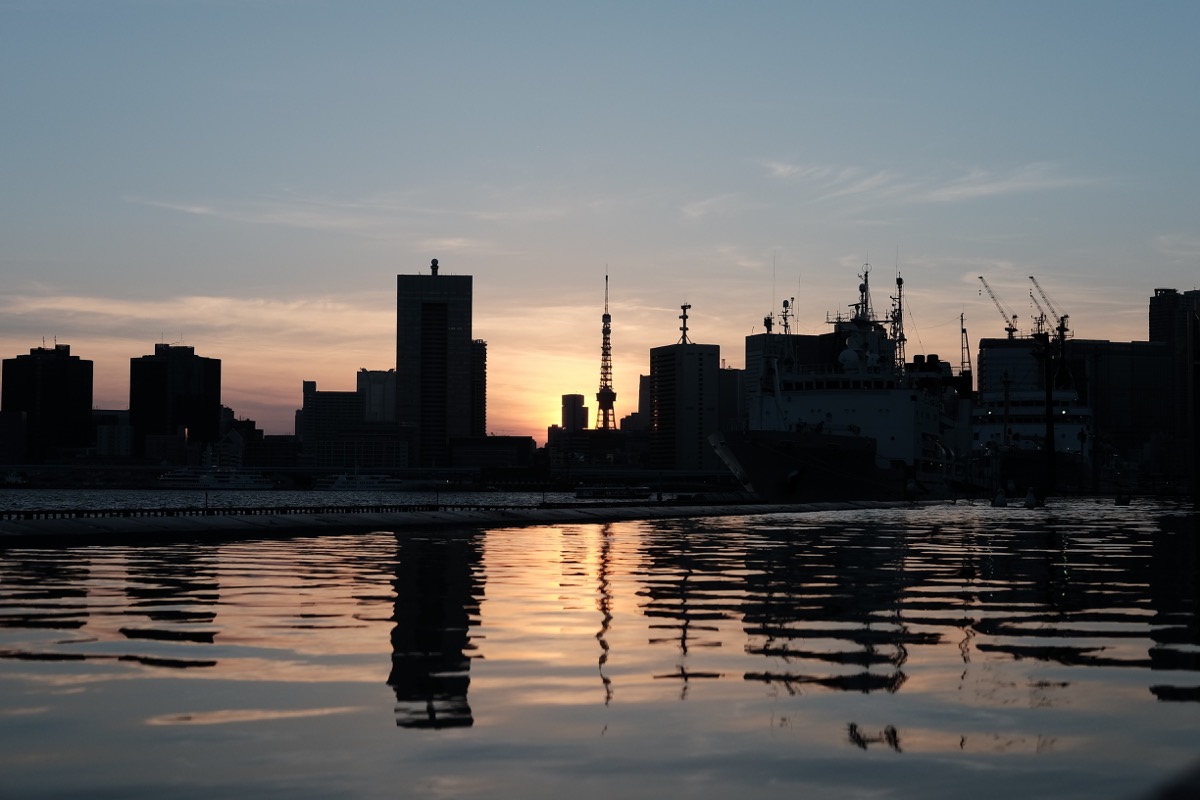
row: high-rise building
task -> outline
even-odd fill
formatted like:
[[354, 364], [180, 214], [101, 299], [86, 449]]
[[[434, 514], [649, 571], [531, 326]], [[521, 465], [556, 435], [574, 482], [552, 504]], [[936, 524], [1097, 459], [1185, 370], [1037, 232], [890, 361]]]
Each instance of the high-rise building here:
[[221, 360], [197, 356], [193, 347], [156, 342], [153, 354], [130, 359], [130, 421], [133, 432], [133, 447], [135, 455], [155, 455], [155, 446], [148, 449], [149, 439], [179, 440], [187, 452], [189, 461], [219, 439], [221, 414]]
[[584, 396], [580, 394], [566, 394], [561, 397], [562, 406], [561, 417], [561, 427], [564, 432], [576, 432], [586, 429], [588, 417], [588, 409], [584, 404]]
[[1149, 337], [1152, 342], [1165, 342], [1171, 361], [1169, 384], [1163, 388], [1166, 401], [1160, 420], [1168, 444], [1165, 469], [1178, 474], [1191, 474], [1194, 483], [1200, 470], [1200, 351], [1200, 290], [1189, 290], [1181, 293], [1174, 289], [1156, 288], [1149, 302]]
[[470, 437], [483, 437], [487, 435], [487, 342], [476, 338], [472, 343], [472, 401], [470, 415]]
[[691, 305], [681, 305], [681, 338], [679, 343], [650, 349], [651, 414], [651, 460], [654, 466], [665, 469], [688, 470], [721, 470], [721, 464], [709, 442], [708, 436], [720, 430], [719, 408], [720, 386], [719, 368], [721, 351], [718, 345], [704, 345], [691, 342], [688, 337], [688, 311]]
[[475, 384], [485, 381], [486, 352], [472, 337], [472, 277], [468, 275], [440, 275], [436, 258], [431, 263], [430, 274], [397, 275], [397, 424], [413, 429], [415, 446], [414, 466], [433, 467], [450, 466], [450, 438], [484, 435], [486, 428], [486, 389]]
[[[357, 392], [362, 404], [362, 421], [369, 423], [394, 423], [396, 411], [396, 374], [394, 370], [368, 370], [364, 368], [357, 373]], [[308, 394], [306, 381], [305, 397]]]
[[2, 387], [0, 394], [0, 410], [24, 415], [24, 460], [28, 463], [44, 463], [87, 448], [91, 438], [91, 411], [93, 391], [93, 362], [71, 355], [69, 344], [55, 344], [52, 348], [40, 347], [31, 349], [29, 354], [3, 360]]
[[370, 371], [364, 369], [357, 373], [357, 391], [318, 391], [316, 381], [303, 381], [303, 407], [297, 415], [297, 433], [302, 464], [322, 470], [395, 469], [409, 466], [407, 436], [389, 417], [380, 409], [380, 399], [394, 392], [394, 372]]
[[1184, 338], [1187, 315], [1195, 315], [1200, 309], [1200, 290], [1189, 290], [1181, 293], [1172, 288], [1156, 288], [1149, 302], [1148, 324], [1150, 341], [1159, 341], [1173, 344]]
[[720, 391], [719, 346], [687, 342], [654, 348], [650, 352], [650, 367], [652, 391], [651, 458], [654, 466], [665, 469], [688, 470], [718, 470], [723, 467], [709, 442], [709, 435], [720, 431], [718, 399]]

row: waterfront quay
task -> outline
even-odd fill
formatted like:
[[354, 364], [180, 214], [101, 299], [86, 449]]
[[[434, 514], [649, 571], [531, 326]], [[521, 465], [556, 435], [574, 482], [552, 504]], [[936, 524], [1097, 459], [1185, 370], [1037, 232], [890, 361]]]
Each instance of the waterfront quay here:
[[437, 504], [300, 505], [257, 507], [201, 507], [97, 509], [29, 509], [0, 512], [0, 546], [54, 542], [77, 544], [205, 538], [226, 539], [280, 537], [393, 530], [415, 531], [461, 527], [545, 525], [702, 517], [754, 516], [766, 514], [909, 507], [913, 503], [881, 501], [796, 504], [696, 503], [684, 498], [670, 503], [506, 504]]

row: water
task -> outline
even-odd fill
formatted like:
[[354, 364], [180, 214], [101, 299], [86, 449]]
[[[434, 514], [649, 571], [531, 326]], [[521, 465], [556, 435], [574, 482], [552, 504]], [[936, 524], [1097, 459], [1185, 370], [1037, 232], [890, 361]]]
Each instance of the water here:
[[1196, 518], [1175, 505], [1136, 501], [1129, 508], [1079, 500], [1037, 510], [960, 505], [919, 509], [510, 528], [424, 535], [388, 533], [150, 547], [16, 548], [0, 551], [0, 786], [4, 797], [261, 797], [316, 798], [436, 797], [625, 798], [768, 796], [917, 798], [1134, 797], [1177, 774], [1200, 756], [1200, 629], [1196, 614], [1200, 570]]

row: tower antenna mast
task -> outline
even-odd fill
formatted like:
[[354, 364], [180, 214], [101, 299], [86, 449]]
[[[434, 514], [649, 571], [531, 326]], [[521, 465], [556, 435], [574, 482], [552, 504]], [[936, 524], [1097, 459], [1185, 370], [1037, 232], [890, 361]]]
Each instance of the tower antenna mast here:
[[682, 314], [679, 317], [682, 323], [680, 330], [682, 334], [679, 344], [687, 344], [691, 343], [688, 338], [688, 327], [687, 323], [688, 317], [688, 310], [690, 310], [691, 306], [690, 304], [683, 304], [680, 306]]
[[604, 312], [602, 316], [602, 337], [600, 386], [596, 396], [598, 405], [596, 426], [597, 430], [616, 431], [614, 406], [616, 394], [612, 387], [611, 332], [611, 317], [609, 309], [608, 275], [606, 270], [605, 281], [605, 293]]

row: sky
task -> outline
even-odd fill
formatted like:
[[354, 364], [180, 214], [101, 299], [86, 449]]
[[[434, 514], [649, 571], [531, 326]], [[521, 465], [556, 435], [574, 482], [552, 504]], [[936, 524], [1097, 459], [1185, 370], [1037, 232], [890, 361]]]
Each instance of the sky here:
[[623, 2], [363, 2], [340, 0], [0, 0], [0, 355], [8, 359], [57, 342], [94, 363], [96, 408], [128, 408], [129, 361], [168, 341], [222, 361], [223, 403], [271, 434], [292, 433], [305, 379], [325, 390], [353, 390], [357, 370], [395, 367], [395, 275], [422, 273], [436, 257], [443, 273], [474, 275], [474, 337], [488, 341], [488, 431], [544, 439], [547, 426], [560, 423], [562, 394], [585, 394], [595, 420], [605, 279], [608, 274], [617, 418], [636, 410], [638, 375], [649, 373], [649, 348], [680, 341], [680, 305], [689, 304], [689, 340], [719, 346], [726, 366], [744, 366], [744, 342], [785, 299], [795, 298], [796, 331], [825, 333], [827, 314], [848, 310], [868, 262], [876, 313], [887, 312], [897, 273], [903, 275], [907, 350], [961, 363], [960, 315], [964, 315], [973, 360], [979, 338], [1003, 336], [1003, 315], [982, 290], [981, 274], [1023, 330], [1032, 325], [1031, 274], [1081, 339], [1145, 340], [1148, 301], [1155, 288], [1194, 289], [1200, 282], [1200, 47], [1200, 2]]

